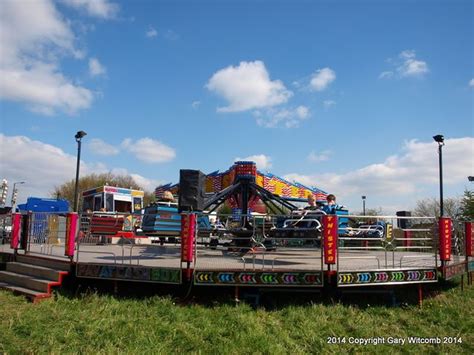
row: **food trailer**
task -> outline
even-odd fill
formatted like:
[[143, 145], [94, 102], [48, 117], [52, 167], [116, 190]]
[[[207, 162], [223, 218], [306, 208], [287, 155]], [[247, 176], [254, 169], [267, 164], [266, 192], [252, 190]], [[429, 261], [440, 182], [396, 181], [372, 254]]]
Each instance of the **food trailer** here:
[[89, 210], [93, 212], [99, 211], [104, 212], [131, 213], [138, 213], [143, 207], [144, 192], [139, 190], [108, 186], [99, 187], [87, 190], [82, 193], [83, 204], [82, 207], [82, 211], [85, 212]]

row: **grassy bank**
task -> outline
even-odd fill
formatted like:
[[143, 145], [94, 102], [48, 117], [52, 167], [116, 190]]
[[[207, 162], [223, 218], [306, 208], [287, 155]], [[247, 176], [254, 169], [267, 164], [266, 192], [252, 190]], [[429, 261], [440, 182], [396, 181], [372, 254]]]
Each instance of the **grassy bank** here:
[[[422, 309], [414, 305], [405, 307], [361, 307], [338, 304], [327, 304], [285, 305], [274, 310], [253, 309], [247, 305], [236, 306], [225, 304], [206, 306], [196, 304], [183, 306], [175, 304], [172, 299], [155, 296], [143, 299], [118, 299], [112, 296], [94, 294], [76, 298], [59, 295], [54, 301], [45, 301], [39, 304], [32, 304], [19, 297], [0, 291], [0, 353], [52, 353], [114, 353], [118, 352], [135, 353], [180, 353], [187, 352], [222, 353], [299, 353], [352, 351], [353, 352], [388, 352], [474, 353], [474, 287], [470, 286], [462, 292], [459, 287], [450, 289], [424, 302]], [[407, 343], [409, 337], [439, 338], [443, 343], [445, 337], [455, 337], [461, 344], [410, 344], [400, 345], [388, 344], [392, 337], [404, 339]], [[366, 345], [351, 344], [356, 338], [369, 339], [380, 337], [386, 344]], [[330, 337], [332, 341], [340, 344], [327, 344]]]

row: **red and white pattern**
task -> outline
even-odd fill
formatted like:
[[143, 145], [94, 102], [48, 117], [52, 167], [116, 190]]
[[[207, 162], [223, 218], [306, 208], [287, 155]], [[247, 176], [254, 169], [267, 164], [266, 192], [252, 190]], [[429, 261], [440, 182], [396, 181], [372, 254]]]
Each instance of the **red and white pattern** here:
[[217, 175], [212, 178], [213, 191], [217, 193], [218, 192], [221, 190], [222, 186], [222, 175]]

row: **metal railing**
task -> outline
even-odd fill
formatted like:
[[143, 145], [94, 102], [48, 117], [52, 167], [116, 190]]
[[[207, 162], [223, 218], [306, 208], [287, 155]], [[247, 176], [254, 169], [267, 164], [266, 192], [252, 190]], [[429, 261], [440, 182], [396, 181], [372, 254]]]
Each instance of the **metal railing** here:
[[40, 212], [28, 212], [21, 217], [27, 218], [27, 224], [23, 223], [22, 228], [27, 228], [27, 231], [23, 231], [22, 238], [26, 236], [27, 240], [22, 242], [23, 246], [26, 244], [25, 252], [31, 254], [31, 253], [51, 256], [63, 258], [66, 239], [67, 225], [66, 221], [67, 219], [66, 214], [62, 213]]
[[209, 228], [207, 234], [201, 229], [197, 242], [196, 269], [240, 269], [247, 270], [250, 263], [252, 270], [268, 271], [283, 270], [305, 270], [322, 271], [323, 267], [322, 261], [321, 234], [322, 228], [319, 220], [308, 215], [306, 219], [290, 215], [259, 215], [250, 214], [246, 215], [238, 214], [228, 215], [219, 214], [211, 216], [213, 228]]
[[[141, 223], [145, 215], [141, 214], [98, 212], [93, 213], [81, 213], [79, 217], [80, 221], [78, 236], [76, 242], [76, 262], [103, 263], [105, 264], [110, 262], [112, 255], [114, 263], [126, 265], [137, 265], [158, 266], [164, 264], [168, 267], [173, 267], [175, 268], [180, 266], [180, 246], [179, 239], [176, 239], [177, 243], [172, 246], [168, 244], [166, 248], [152, 242], [169, 236], [160, 236], [155, 233], [148, 235], [143, 232]], [[174, 253], [169, 252], [174, 248]], [[174, 257], [169, 257], [172, 253]], [[167, 262], [162, 262], [165, 258]]]
[[[198, 229], [194, 250], [195, 268], [279, 270], [300, 269], [323, 270], [323, 251], [321, 247], [323, 227], [318, 216], [300, 211], [289, 215], [198, 214]], [[391, 269], [414, 267], [438, 267], [437, 221], [435, 217], [361, 216], [348, 215], [340, 218], [337, 260], [337, 271], [348, 271], [368, 267]], [[151, 234], [143, 232], [142, 225], [135, 222], [144, 220], [145, 215], [96, 213], [81, 215], [76, 247], [76, 261], [87, 261], [104, 263], [111, 262], [132, 265], [162, 265], [174, 267], [181, 265], [181, 240], [179, 231], [165, 230], [167, 218], [160, 219], [160, 227]], [[44, 213], [29, 213], [27, 252], [58, 256], [62, 256], [66, 237], [66, 218], [64, 214]], [[454, 222], [454, 233], [463, 246], [464, 230]], [[177, 222], [175, 218], [170, 229], [176, 229]], [[456, 249], [458, 244], [454, 243], [452, 248]], [[159, 228], [163, 228], [162, 235]]]
[[6, 244], [10, 242], [11, 230], [12, 227], [11, 214], [0, 214], [0, 244]]
[[[406, 267], [437, 267], [438, 260], [437, 235], [437, 219], [433, 217], [370, 216], [350, 216], [345, 216], [349, 222], [347, 226], [339, 227], [340, 231], [337, 264], [337, 270], [353, 271], [372, 267], [372, 265], [362, 262], [354, 262], [355, 259], [377, 259], [377, 269], [381, 268], [381, 260], [384, 269], [394, 269]], [[408, 259], [412, 262], [407, 263]]]

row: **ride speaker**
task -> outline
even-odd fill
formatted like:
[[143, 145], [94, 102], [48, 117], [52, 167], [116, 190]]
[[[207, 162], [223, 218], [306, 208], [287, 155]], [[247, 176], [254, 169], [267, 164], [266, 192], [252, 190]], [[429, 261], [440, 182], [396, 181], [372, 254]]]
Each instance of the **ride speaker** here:
[[178, 206], [179, 212], [186, 211], [202, 211], [204, 206], [205, 188], [205, 174], [198, 170], [187, 170], [184, 169], [180, 170], [179, 193], [179, 199]]
[[[411, 227], [411, 220], [409, 219], [405, 219], [401, 218], [403, 219], [397, 219], [397, 227], [403, 229], [407, 229]], [[396, 214], [397, 217], [411, 217], [411, 211], [397, 211]]]

